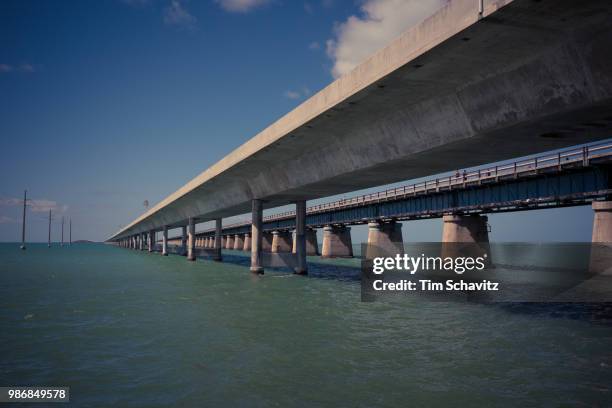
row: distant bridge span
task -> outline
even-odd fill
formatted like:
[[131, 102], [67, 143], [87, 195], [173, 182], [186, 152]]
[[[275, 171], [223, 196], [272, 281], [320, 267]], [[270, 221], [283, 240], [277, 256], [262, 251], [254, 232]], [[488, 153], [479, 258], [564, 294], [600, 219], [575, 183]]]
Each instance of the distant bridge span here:
[[453, 0], [429, 18], [407, 31], [345, 76], [335, 81], [195, 178], [108, 239], [114, 243], [141, 234], [194, 224], [253, 211], [256, 222], [262, 209], [296, 202], [305, 209], [304, 201], [408, 179], [426, 176], [597, 140], [609, 137], [612, 120], [612, 17], [612, 3], [606, 0], [577, 1], [573, 0]]

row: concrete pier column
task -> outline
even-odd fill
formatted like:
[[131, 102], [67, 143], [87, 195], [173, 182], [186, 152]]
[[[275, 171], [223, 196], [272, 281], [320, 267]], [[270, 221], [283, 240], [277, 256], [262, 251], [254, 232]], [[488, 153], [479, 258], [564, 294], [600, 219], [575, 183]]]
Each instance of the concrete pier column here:
[[592, 242], [590, 258], [590, 264], [589, 268], [590, 272], [599, 274], [612, 275], [612, 201], [596, 201], [591, 204], [594, 211], [592, 238]]
[[226, 238], [225, 245], [225, 249], [228, 249], [233, 250], [234, 246], [234, 239], [233, 235], [227, 235]]
[[236, 250], [242, 250], [244, 245], [243, 235], [239, 234], [235, 234], [233, 240], [234, 238], [234, 244], [233, 249]]
[[269, 231], [265, 231], [263, 232], [262, 233], [262, 251], [266, 252], [270, 252], [272, 251], [273, 237], [273, 233]]
[[189, 218], [188, 231], [188, 235], [187, 256], [187, 260], [191, 261], [195, 261], [196, 257], [195, 256], [195, 222], [193, 218]]
[[[316, 256], [320, 255], [319, 250], [318, 244], [317, 231], [314, 229], [306, 227], [305, 237], [306, 245], [306, 252], [307, 256]], [[296, 240], [295, 238], [296, 232], [294, 229], [293, 234], [293, 248], [291, 252], [296, 253], [297, 250], [296, 245]]]
[[442, 242], [478, 243], [489, 243], [487, 222], [489, 217], [476, 214], [472, 214], [470, 215], [447, 215], [443, 216], [443, 233]]
[[214, 247], [214, 251], [213, 260], [217, 261], [221, 261], [222, 259], [222, 219], [215, 219], [215, 226]]
[[297, 263], [294, 272], [300, 275], [307, 275], [307, 266], [306, 257], [307, 253], [306, 244], [306, 228], [305, 224], [306, 216], [306, 200], [296, 201], [296, 221], [295, 219], [296, 226], [293, 244], [297, 259]]
[[156, 238], [155, 237], [155, 231], [150, 231], [148, 235], [149, 241], [148, 253], [149, 252], [153, 252]]
[[139, 234], [139, 250], [142, 251], [144, 250], [144, 234], [140, 233], [142, 234]]
[[350, 232], [350, 227], [342, 226], [333, 226], [329, 225], [324, 227], [323, 231], [322, 258], [345, 257], [352, 257], [353, 253], [352, 242]]
[[185, 255], [187, 252], [187, 226], [183, 226], [182, 228], [181, 243], [181, 247]]
[[245, 251], [251, 251], [251, 237], [250, 233], [245, 233], [244, 236], [243, 242], [243, 246], [242, 250]]
[[137, 237], [133, 236], [130, 238], [131, 242], [131, 248], [135, 250], [137, 246], [136, 243], [136, 238]]
[[209, 236], [207, 240], [207, 248], [211, 249], [214, 248], [214, 236]]
[[366, 255], [367, 258], [371, 258], [377, 256], [393, 256], [397, 254], [403, 255], [404, 253], [402, 231], [402, 224], [395, 221], [385, 222], [373, 221], [368, 223], [368, 252]]
[[271, 253], [291, 252], [291, 234], [287, 231], [272, 231], [272, 238]]
[[163, 227], [162, 236], [162, 254], [163, 256], [167, 256], [168, 254], [168, 227], [166, 226]]
[[250, 269], [252, 273], [263, 274], [264, 270], [262, 264], [262, 253], [263, 233], [262, 229], [263, 223], [263, 204], [261, 200], [253, 199], [252, 202], [252, 212], [251, 243], [251, 264]]
[[488, 217], [477, 214], [472, 214], [468, 215], [447, 215], [443, 216], [442, 257], [463, 257], [467, 256], [478, 257], [486, 255], [486, 259], [485, 263], [490, 266], [492, 263], [489, 244], [488, 229]]

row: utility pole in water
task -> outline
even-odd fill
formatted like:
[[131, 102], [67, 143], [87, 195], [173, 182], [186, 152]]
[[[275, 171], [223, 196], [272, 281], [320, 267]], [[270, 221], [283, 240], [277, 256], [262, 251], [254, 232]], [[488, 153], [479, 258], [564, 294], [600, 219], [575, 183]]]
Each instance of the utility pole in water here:
[[23, 212], [22, 221], [22, 244], [19, 249], [25, 250], [26, 249], [25, 242], [25, 230], [26, 212], [27, 192], [27, 190], [24, 190]]
[[48, 248], [52, 247], [51, 246], [51, 223], [52, 215], [52, 211], [50, 208], [49, 212], [48, 227]]
[[64, 218], [62, 215], [61, 228], [61, 247], [65, 246], [64, 245]]

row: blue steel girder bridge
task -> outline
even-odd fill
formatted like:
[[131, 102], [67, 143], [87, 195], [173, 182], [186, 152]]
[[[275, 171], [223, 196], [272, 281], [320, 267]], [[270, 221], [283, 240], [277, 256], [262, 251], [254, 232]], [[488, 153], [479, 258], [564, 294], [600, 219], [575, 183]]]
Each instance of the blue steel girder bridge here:
[[[315, 229], [324, 228], [322, 257], [342, 257], [353, 256], [349, 225], [369, 224], [368, 242], [381, 246], [390, 245], [398, 248], [402, 242], [400, 221], [445, 217], [443, 237], [450, 242], [472, 236], [475, 240], [488, 242], [486, 214], [585, 205], [612, 197], [612, 142], [584, 146], [555, 153], [469, 171], [457, 172], [447, 176], [350, 198], [308, 207], [305, 217], [307, 250], [309, 255], [319, 255]], [[296, 217], [295, 210], [263, 217], [263, 250], [271, 253], [294, 252]], [[220, 232], [220, 248], [250, 251], [250, 236], [252, 225], [249, 221], [224, 226]], [[216, 228], [195, 233], [195, 249], [215, 249]], [[173, 250], [180, 253], [186, 251], [186, 237], [176, 237], [169, 240], [175, 243]], [[202, 255], [215, 252], [202, 251]]]

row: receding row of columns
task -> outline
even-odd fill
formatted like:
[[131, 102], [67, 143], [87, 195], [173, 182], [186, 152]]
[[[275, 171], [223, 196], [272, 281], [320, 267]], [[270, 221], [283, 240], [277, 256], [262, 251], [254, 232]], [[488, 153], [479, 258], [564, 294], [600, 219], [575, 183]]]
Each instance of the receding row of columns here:
[[[252, 200], [252, 221], [250, 233], [222, 235], [222, 219], [215, 220], [215, 236], [197, 237], [195, 233], [195, 219], [189, 219], [188, 225], [182, 227], [181, 246], [186, 249], [187, 260], [196, 260], [196, 247], [212, 250], [212, 259], [222, 261], [221, 249], [251, 251], [251, 272], [263, 274], [262, 252], [276, 253], [291, 252], [296, 255], [295, 273], [307, 274], [306, 255], [319, 255], [316, 230], [306, 227], [306, 201], [296, 201], [295, 231], [286, 230], [263, 231], [263, 202], [259, 200]], [[442, 243], [489, 243], [487, 216], [478, 214], [454, 214], [443, 216]], [[368, 248], [372, 247], [384, 250], [390, 253], [403, 253], [402, 224], [393, 220], [368, 222]], [[328, 225], [323, 228], [323, 241], [320, 256], [325, 258], [344, 257], [353, 257], [353, 250], [350, 227], [343, 225]], [[593, 203], [594, 217], [592, 243], [612, 243], [612, 201], [599, 201]], [[134, 249], [155, 251], [156, 231], [131, 236], [118, 242], [120, 246]], [[162, 255], [168, 255], [168, 226], [162, 229]]]

